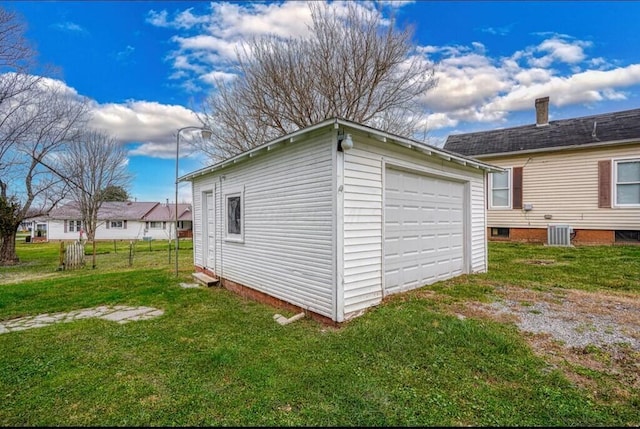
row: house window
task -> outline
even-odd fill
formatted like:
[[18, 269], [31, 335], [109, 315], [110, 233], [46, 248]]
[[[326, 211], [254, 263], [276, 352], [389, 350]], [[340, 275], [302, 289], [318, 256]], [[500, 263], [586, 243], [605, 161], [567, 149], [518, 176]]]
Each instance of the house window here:
[[492, 227], [491, 230], [491, 237], [494, 238], [509, 238], [509, 228], [496, 227]]
[[227, 193], [225, 196], [225, 223], [226, 239], [233, 241], [237, 241], [242, 242], [244, 237], [244, 212], [243, 195], [244, 197], [243, 189], [237, 192]]
[[509, 168], [500, 173], [491, 173], [489, 177], [490, 195], [490, 208], [511, 208], [511, 169]]
[[618, 206], [640, 206], [640, 160], [636, 159], [634, 160], [615, 161], [615, 166], [615, 204]]
[[79, 232], [82, 228], [82, 221], [80, 220], [72, 220], [68, 221], [68, 231], [71, 232]]
[[163, 229], [163, 222], [159, 221], [151, 221], [149, 224], [151, 229]]
[[118, 228], [122, 229], [123, 227], [123, 221], [121, 220], [117, 220], [119, 221], [110, 221], [110, 228]]

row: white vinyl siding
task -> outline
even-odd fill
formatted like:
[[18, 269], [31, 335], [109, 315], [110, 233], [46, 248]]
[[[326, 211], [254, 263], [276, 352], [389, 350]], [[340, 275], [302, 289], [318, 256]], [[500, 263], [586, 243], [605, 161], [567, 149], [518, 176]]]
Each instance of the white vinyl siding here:
[[389, 143], [382, 143], [358, 133], [353, 133], [354, 148], [344, 152], [344, 312], [348, 317], [366, 308], [379, 303], [382, 299], [383, 257], [383, 209], [384, 205], [383, 188], [385, 164], [394, 165], [467, 183], [468, 189], [465, 195], [469, 205], [469, 212], [463, 221], [468, 224], [465, 240], [465, 271], [478, 272], [486, 272], [485, 205], [485, 197], [484, 170], [466, 167]]
[[[575, 229], [634, 230], [640, 230], [640, 207], [626, 207], [598, 208], [598, 162], [604, 160], [637, 159], [640, 146], [637, 144], [585, 149], [500, 157], [481, 157], [482, 161], [503, 167], [523, 167], [523, 203], [532, 205], [532, 211], [515, 210], [507, 211], [490, 209], [487, 213], [487, 226], [492, 227], [531, 228], [547, 228], [548, 224], [568, 224]], [[549, 215], [552, 219], [545, 219], [545, 215]], [[611, 195], [615, 195], [614, 188]], [[616, 182], [613, 176], [612, 183]]]
[[344, 153], [344, 313], [349, 314], [379, 303], [382, 298], [382, 215], [382, 160], [379, 154], [364, 150], [352, 149]]
[[[99, 221], [96, 231], [96, 240], [142, 240], [145, 236], [160, 240], [168, 240], [170, 235], [173, 237], [173, 223], [167, 223], [167, 229], [148, 229], [146, 221], [127, 220], [127, 228], [106, 228], [105, 221]], [[64, 220], [50, 219], [49, 223], [48, 240], [77, 240], [79, 236], [77, 231], [64, 231]]]
[[[216, 275], [328, 317], [334, 317], [335, 290], [334, 217], [335, 201], [333, 187], [335, 170], [333, 165], [334, 133], [315, 133], [305, 136], [305, 141], [290, 143], [239, 163], [193, 180], [193, 201], [197, 224], [194, 235], [196, 265], [202, 265], [202, 200], [204, 190], [215, 190], [214, 199], [216, 226]], [[242, 219], [243, 243], [226, 240], [226, 212], [220, 208], [226, 205], [225, 196], [231, 195], [243, 187]]]

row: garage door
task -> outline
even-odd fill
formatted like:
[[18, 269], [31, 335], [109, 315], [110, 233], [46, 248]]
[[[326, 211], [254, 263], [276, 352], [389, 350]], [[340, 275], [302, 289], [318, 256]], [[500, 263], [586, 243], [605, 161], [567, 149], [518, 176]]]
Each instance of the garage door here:
[[464, 184], [444, 179], [388, 168], [385, 179], [385, 244], [384, 248], [385, 294], [395, 293], [415, 288], [464, 273]]

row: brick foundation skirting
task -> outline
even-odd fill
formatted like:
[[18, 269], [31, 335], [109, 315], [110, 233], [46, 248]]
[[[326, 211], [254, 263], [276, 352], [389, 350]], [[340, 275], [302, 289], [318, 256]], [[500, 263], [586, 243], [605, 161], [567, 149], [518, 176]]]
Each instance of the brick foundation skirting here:
[[[487, 236], [490, 241], [507, 241], [546, 244], [547, 240], [547, 228], [509, 228], [509, 237], [491, 237], [491, 228], [487, 228]], [[611, 230], [598, 230], [574, 229], [571, 240], [571, 244], [576, 245], [611, 245], [615, 244], [615, 231]]]
[[217, 274], [210, 270], [195, 265], [195, 270], [216, 278], [220, 278], [220, 284], [226, 289], [239, 295], [244, 298], [267, 304], [273, 307], [291, 311], [297, 313], [304, 312], [306, 316], [314, 320], [323, 324], [336, 327], [341, 324], [325, 316], [303, 308], [249, 287], [218, 276]]

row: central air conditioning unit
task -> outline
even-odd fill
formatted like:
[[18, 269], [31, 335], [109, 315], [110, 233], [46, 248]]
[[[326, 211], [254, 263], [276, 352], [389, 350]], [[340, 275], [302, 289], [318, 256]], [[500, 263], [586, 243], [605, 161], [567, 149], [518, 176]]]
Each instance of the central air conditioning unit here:
[[552, 246], [571, 246], [571, 234], [573, 230], [570, 225], [562, 224], [550, 224], [547, 228], [547, 245]]

